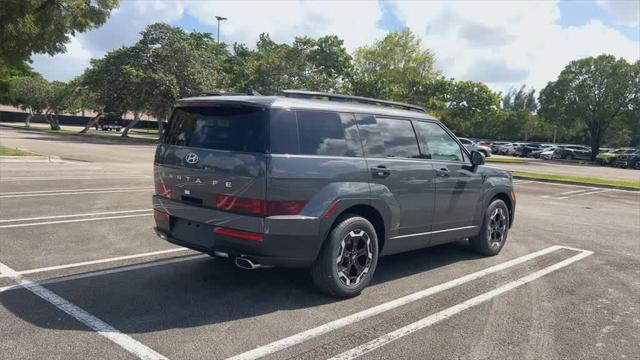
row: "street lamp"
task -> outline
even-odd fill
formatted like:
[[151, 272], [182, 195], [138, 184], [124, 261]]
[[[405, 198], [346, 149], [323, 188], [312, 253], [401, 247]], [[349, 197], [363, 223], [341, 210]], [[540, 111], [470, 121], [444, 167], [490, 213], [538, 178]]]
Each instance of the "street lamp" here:
[[219, 16], [215, 16], [215, 17], [217, 20], [217, 28], [218, 26], [217, 33], [217, 41], [219, 44], [220, 40], [220, 22], [223, 21], [228, 20], [227, 18]]

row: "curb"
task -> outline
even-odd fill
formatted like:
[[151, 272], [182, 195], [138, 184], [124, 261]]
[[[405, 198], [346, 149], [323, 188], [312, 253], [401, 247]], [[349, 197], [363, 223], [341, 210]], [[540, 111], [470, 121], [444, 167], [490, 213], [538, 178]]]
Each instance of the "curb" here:
[[0, 156], [0, 163], [38, 163], [59, 162], [64, 162], [59, 156], [55, 156]]
[[514, 174], [513, 178], [515, 179], [532, 180], [540, 182], [556, 183], [572, 185], [586, 186], [599, 188], [603, 188], [623, 190], [636, 192], [640, 192], [640, 188], [613, 185], [599, 184], [587, 183], [575, 181], [564, 180], [560, 180], [542, 179], [533, 177], [521, 176], [515, 176]]

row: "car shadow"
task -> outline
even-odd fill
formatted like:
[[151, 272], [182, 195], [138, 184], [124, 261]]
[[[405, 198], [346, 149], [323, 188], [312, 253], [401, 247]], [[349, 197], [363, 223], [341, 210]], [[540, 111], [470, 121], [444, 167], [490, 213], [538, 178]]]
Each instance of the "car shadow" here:
[[[81, 279], [70, 280], [49, 284], [45, 287], [125, 333], [144, 333], [176, 328], [187, 328], [251, 318], [280, 311], [309, 308], [342, 300], [323, 295], [314, 288], [307, 270], [275, 268], [252, 271], [238, 269], [229, 260], [204, 258], [200, 257], [193, 260]], [[459, 242], [381, 258], [371, 286], [456, 263], [481, 258], [469, 250], [465, 242]], [[16, 288], [0, 293], [0, 301], [4, 307], [21, 319], [42, 328], [87, 331], [81, 324], [74, 322], [52, 320], [51, 309], [44, 306], [34, 308], [32, 300], [24, 301], [36, 297], [23, 288]]]

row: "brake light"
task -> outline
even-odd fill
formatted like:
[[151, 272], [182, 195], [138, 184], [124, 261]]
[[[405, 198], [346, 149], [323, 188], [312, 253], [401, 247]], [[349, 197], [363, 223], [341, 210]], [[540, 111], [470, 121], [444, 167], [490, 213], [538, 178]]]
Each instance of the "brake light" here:
[[222, 210], [239, 212], [252, 214], [257, 215], [264, 215], [264, 201], [257, 199], [253, 199], [241, 198], [232, 196], [224, 195], [216, 195], [216, 207]]
[[170, 221], [170, 215], [167, 213], [157, 210], [154, 209], [154, 212], [153, 212], [155, 220], [160, 221]]
[[155, 191], [157, 195], [164, 197], [170, 198], [172, 193], [172, 189], [168, 186], [160, 182], [156, 182], [155, 185]]
[[272, 200], [266, 201], [258, 199], [243, 198], [227, 195], [222, 195], [218, 194], [216, 197], [216, 207], [221, 210], [245, 213], [256, 215], [270, 216], [279, 215], [294, 215], [299, 214], [302, 209], [306, 204], [307, 200]]
[[260, 242], [263, 241], [263, 234], [243, 231], [222, 227], [214, 227], [214, 233], [221, 236], [226, 236], [231, 237]]

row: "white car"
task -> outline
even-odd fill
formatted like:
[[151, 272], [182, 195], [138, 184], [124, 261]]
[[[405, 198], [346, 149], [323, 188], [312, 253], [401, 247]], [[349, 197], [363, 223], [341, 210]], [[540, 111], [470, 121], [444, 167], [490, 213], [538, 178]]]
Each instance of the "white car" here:
[[554, 155], [555, 151], [557, 148], [553, 147], [555, 148], [550, 148], [540, 153], [540, 159], [547, 160], [552, 160]]

